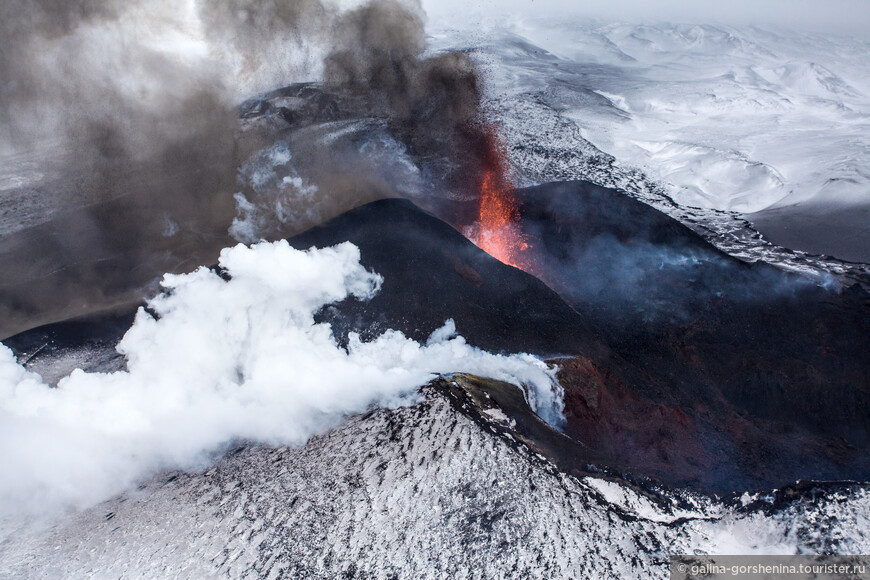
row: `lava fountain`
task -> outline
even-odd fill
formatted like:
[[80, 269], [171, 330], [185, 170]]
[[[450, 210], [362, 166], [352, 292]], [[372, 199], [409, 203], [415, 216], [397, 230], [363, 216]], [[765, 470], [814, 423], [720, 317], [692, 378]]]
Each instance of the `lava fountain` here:
[[513, 266], [526, 271], [531, 271], [531, 261], [525, 253], [530, 247], [522, 231], [520, 218], [519, 205], [514, 186], [509, 180], [506, 151], [494, 128], [490, 127], [485, 133], [482, 169], [479, 179], [479, 201], [478, 219], [472, 227], [465, 229], [465, 235], [480, 248], [503, 263]]

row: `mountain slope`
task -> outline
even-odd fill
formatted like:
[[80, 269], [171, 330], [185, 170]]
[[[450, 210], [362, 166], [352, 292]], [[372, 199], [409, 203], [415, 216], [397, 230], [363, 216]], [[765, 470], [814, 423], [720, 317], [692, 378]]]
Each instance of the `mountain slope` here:
[[736, 501], [633, 487], [619, 480], [568, 476], [511, 431], [507, 415], [517, 410], [469, 398], [467, 387], [478, 382], [472, 377], [444, 377], [423, 389], [424, 401], [410, 408], [371, 410], [299, 448], [238, 447], [214, 466], [197, 473], [167, 473], [130, 493], [43, 529], [33, 524], [5, 530], [0, 549], [0, 574], [7, 576], [187, 577], [412, 578], [578, 578], [667, 577], [668, 555], [697, 551], [862, 553], [870, 541], [864, 532], [870, 508], [866, 489], [845, 484], [835, 489], [797, 488]]

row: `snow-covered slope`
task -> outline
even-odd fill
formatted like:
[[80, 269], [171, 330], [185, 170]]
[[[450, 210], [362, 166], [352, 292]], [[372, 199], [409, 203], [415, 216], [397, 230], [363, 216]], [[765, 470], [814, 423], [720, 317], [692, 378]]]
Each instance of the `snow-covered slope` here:
[[3, 522], [0, 544], [0, 575], [7, 577], [92, 577], [497, 578], [666, 578], [669, 555], [683, 553], [866, 553], [870, 499], [863, 487], [799, 488], [726, 500], [629, 484], [620, 478], [569, 475], [559, 470], [512, 426], [509, 416], [517, 410], [473, 401], [464, 387], [473, 377], [446, 377], [423, 389], [424, 400], [411, 408], [371, 410], [298, 448], [241, 446], [215, 466], [200, 473], [166, 473], [133, 491], [89, 510], [47, 523]]
[[[642, 168], [652, 177], [672, 185], [671, 196], [683, 205], [747, 212], [812, 200], [818, 203], [851, 204], [870, 202], [870, 176], [866, 169], [870, 155], [870, 68], [865, 57], [869, 47], [867, 41], [760, 29], [686, 25], [608, 25], [525, 22], [517, 32], [560, 58], [548, 80], [560, 108], [583, 129], [583, 136], [624, 163]], [[602, 98], [578, 101], [569, 97], [584, 89]]]

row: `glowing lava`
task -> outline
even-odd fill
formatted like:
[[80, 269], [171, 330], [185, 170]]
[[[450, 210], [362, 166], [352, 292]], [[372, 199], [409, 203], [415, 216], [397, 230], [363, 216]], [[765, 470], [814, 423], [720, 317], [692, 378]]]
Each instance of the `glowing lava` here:
[[479, 189], [479, 213], [474, 236], [469, 236], [480, 248], [503, 263], [525, 270], [530, 271], [530, 261], [523, 254], [529, 247], [521, 228], [519, 206], [514, 187], [509, 181], [505, 152], [493, 129], [489, 131]]

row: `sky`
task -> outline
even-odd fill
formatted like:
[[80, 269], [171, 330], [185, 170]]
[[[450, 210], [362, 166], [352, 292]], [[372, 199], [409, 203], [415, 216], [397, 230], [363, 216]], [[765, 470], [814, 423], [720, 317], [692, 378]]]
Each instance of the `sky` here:
[[785, 28], [821, 33], [831, 33], [870, 38], [870, 0], [605, 0], [470, 0], [421, 0], [432, 25], [440, 26], [446, 23], [456, 26], [495, 21], [503, 18], [558, 17], [576, 16], [628, 22], [649, 21], [669, 21], [714, 24], [779, 26]]

